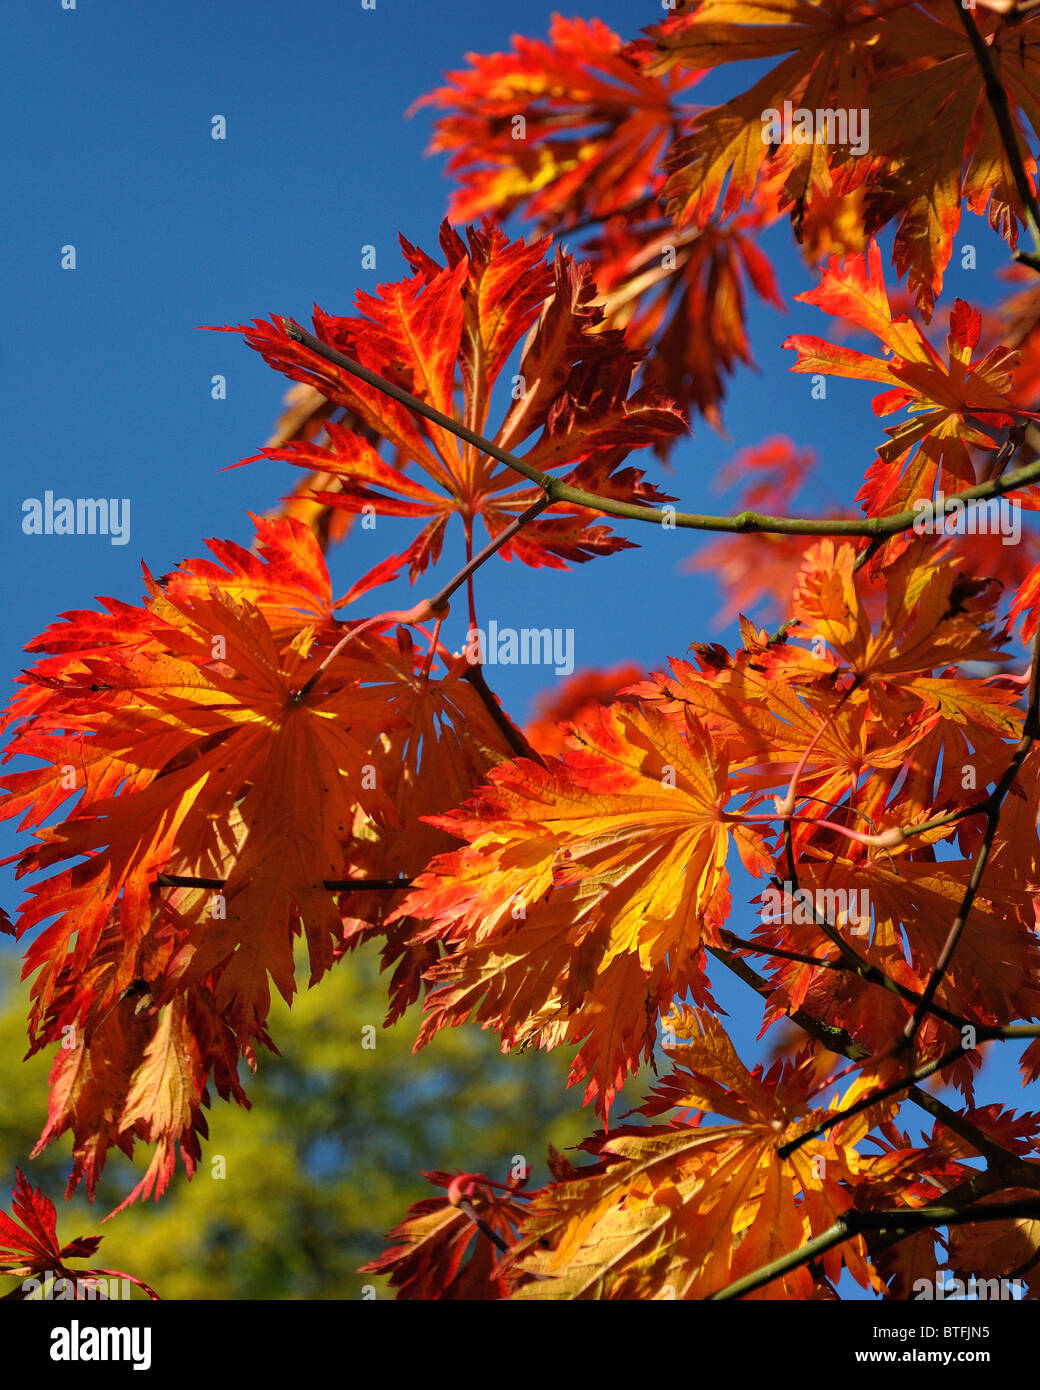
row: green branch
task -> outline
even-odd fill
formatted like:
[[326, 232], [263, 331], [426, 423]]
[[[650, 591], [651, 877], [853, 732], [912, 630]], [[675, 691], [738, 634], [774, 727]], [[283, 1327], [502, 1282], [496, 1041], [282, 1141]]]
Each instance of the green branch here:
[[451, 433], [541, 487], [550, 502], [583, 506], [610, 516], [674, 528], [738, 534], [753, 533], [886, 538], [913, 528], [915, 522], [931, 525], [949, 509], [977, 500], [986, 500], [1040, 480], [1040, 458], [1021, 469], [944, 498], [940, 505], [933, 500], [896, 514], [858, 519], [786, 517], [747, 511], [728, 516], [681, 512], [620, 501], [576, 488], [536, 468], [327, 344], [284, 317], [281, 322], [288, 337], [332, 364], [374, 387], [410, 410]]
[[803, 1265], [852, 1238], [873, 1231], [896, 1235], [900, 1238], [931, 1227], [974, 1224], [1017, 1217], [1040, 1218], [1040, 1197], [992, 1203], [966, 1210], [950, 1205], [934, 1205], [916, 1209], [868, 1211], [850, 1210], [827, 1230], [794, 1251], [777, 1259], [709, 1296], [705, 1301], [726, 1301], [744, 1296]]

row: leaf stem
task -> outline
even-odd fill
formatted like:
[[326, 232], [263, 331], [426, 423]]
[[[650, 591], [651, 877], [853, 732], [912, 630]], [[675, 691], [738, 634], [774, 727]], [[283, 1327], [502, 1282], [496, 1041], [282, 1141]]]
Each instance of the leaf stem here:
[[453, 578], [428, 603], [435, 610], [446, 606], [449, 599], [489, 558], [505, 545], [530, 521], [553, 504], [548, 496], [542, 496], [515, 518], [495, 537], [488, 542], [476, 555], [471, 557]]

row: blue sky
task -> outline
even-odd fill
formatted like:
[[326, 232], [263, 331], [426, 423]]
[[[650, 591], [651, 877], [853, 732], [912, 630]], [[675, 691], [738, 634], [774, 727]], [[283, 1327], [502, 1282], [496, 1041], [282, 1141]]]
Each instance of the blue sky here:
[[[7, 600], [0, 618], [0, 670], [14, 675], [25, 661], [20, 647], [63, 610], [91, 606], [98, 593], [138, 600], [141, 562], [160, 575], [215, 535], [250, 543], [247, 510], [264, 511], [302, 475], [278, 463], [221, 472], [264, 444], [287, 384], [235, 336], [199, 332], [197, 325], [241, 322], [278, 311], [307, 323], [313, 301], [332, 313], [347, 313], [355, 291], [404, 275], [397, 232], [433, 251], [448, 192], [440, 161], [423, 156], [432, 117], [425, 109], [408, 121], [403, 111], [468, 52], [502, 50], [514, 31], [543, 37], [554, 6], [541, 1], [381, 0], [369, 11], [356, 0], [261, 0], [218, 6], [187, 0], [164, 6], [79, 0], [73, 11], [48, 2], [5, 6], [0, 33], [8, 54], [7, 211], [0, 232], [0, 256], [8, 272], [0, 359], [8, 432], [0, 507]], [[627, 529], [643, 547], [561, 573], [496, 563], [480, 573], [480, 609], [503, 625], [574, 627], [577, 666], [605, 666], [630, 659], [654, 670], [698, 640], [735, 640], [710, 624], [722, 601], [710, 575], [680, 575], [679, 564], [700, 543], [688, 534]], [[701, 419], [676, 453], [671, 478], [649, 471], [690, 510], [731, 510], [708, 486], [715, 471], [738, 448], [782, 432], [818, 452], [821, 468], [806, 503], [849, 502], [881, 436], [868, 384], [830, 382], [827, 401], [811, 401], [809, 378], [786, 374], [793, 355], [779, 345], [792, 332], [828, 333], [826, 316], [796, 304], [786, 316], [755, 302], [750, 311], [751, 343], [762, 373], [741, 372], [731, 386], [725, 416], [732, 439], [721, 439]], [[51, 489], [55, 495], [130, 498], [132, 534], [123, 547], [98, 536], [26, 536], [21, 532], [22, 502]], [[964, 273], [955, 252], [946, 291], [979, 302], [996, 298], [992, 269], [1007, 262], [1004, 248], [982, 220], [967, 216], [961, 239], [978, 245], [979, 270]], [[339, 593], [405, 535], [383, 526], [374, 534], [357, 532], [331, 556], [334, 588]], [[601, 0], [564, 6], [564, 14], [598, 15], [629, 38], [662, 14], [654, 4]], [[787, 298], [814, 283], [783, 224], [764, 238]], [[522, 718], [551, 671], [499, 667], [492, 682], [515, 717]], [[746, 1057], [757, 1029], [758, 1011], [717, 971], [718, 991]], [[1022, 1106], [1015, 1070], [1018, 1049], [1010, 1049], [980, 1096]], [[398, 584], [365, 611], [413, 601]], [[9, 910], [17, 900], [11, 872], [4, 869], [0, 892]], [[7, 824], [0, 829], [0, 854], [24, 843]], [[439, 578], [457, 569], [461, 549], [448, 545]], [[227, 400], [211, 400], [211, 377], [227, 378]], [[364, 245], [377, 248], [377, 270], [360, 269]], [[61, 247], [76, 246], [76, 270], [61, 269]], [[212, 116], [226, 118], [227, 139], [211, 139]], [[702, 89], [715, 97], [737, 73]], [[751, 908], [732, 923], [748, 933]]]

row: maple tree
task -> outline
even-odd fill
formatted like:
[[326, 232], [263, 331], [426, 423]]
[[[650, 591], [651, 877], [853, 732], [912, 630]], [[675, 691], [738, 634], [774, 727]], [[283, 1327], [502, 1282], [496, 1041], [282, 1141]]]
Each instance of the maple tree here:
[[[122, 1205], [167, 1191], [180, 1161], [189, 1179], [200, 1161], [212, 1094], [249, 1106], [241, 1072], [269, 1048], [272, 986], [290, 1003], [304, 955], [312, 987], [362, 942], [378, 942], [388, 979], [387, 1027], [423, 999], [417, 1050], [443, 1029], [477, 1021], [508, 1049], [563, 1047], [600, 1128], [570, 1157], [551, 1150], [548, 1180], [428, 1171], [434, 1194], [403, 1215], [387, 1252], [367, 1265], [407, 1299], [836, 1299], [842, 1279], [897, 1300], [937, 1273], [1022, 1280], [1033, 1299], [1040, 1256], [1040, 1115], [975, 1101], [984, 1048], [1021, 1044], [1023, 1083], [1040, 1078], [1040, 749], [1040, 555], [1027, 531], [1015, 547], [942, 524], [974, 503], [1040, 508], [1040, 293], [1028, 287], [995, 312], [940, 296], [963, 210], [986, 216], [1025, 274], [1040, 270], [1035, 137], [1040, 134], [1040, 17], [1028, 6], [899, 0], [699, 0], [626, 42], [600, 22], [556, 17], [547, 40], [516, 38], [510, 53], [478, 55], [418, 103], [439, 109], [431, 149], [449, 153], [455, 192], [436, 252], [400, 238], [407, 273], [336, 316], [316, 307], [310, 330], [281, 314], [228, 328], [294, 385], [262, 458], [306, 472], [278, 513], [256, 518], [252, 550], [226, 540], [146, 584], [143, 600], [68, 612], [28, 646], [35, 659], [3, 717], [8, 751], [38, 764], [6, 775], [0, 810], [32, 833], [17, 872], [37, 876], [10, 931], [26, 939], [29, 1051], [54, 1050], [44, 1146], [72, 1134], [72, 1189], [94, 1193], [110, 1150], [152, 1149], [151, 1163]], [[566, 570], [632, 546], [622, 523], [720, 534], [695, 560], [719, 570], [740, 623], [737, 650], [701, 640], [662, 673], [623, 667], [575, 676], [522, 730], [487, 684], [479, 641], [479, 571], [490, 562]], [[866, 349], [800, 333], [786, 339], [792, 372], [876, 382], [875, 415], [893, 417], [853, 499], [832, 515], [789, 514], [814, 460], [781, 438], [741, 451], [731, 469], [747, 507], [724, 517], [675, 508], [687, 481], [673, 469], [666, 492], [646, 475], [688, 432], [691, 412], [720, 427], [726, 376], [750, 361], [746, 292], [784, 304], [759, 236], [785, 218], [818, 282], [798, 299], [868, 341]], [[23, 1278], [93, 1252], [97, 1237], [58, 1247], [51, 1203], [19, 1177], [14, 1221], [0, 1215], [2, 1270]], [[325, 555], [365, 515], [411, 519], [417, 533], [335, 596]], [[711, 988], [726, 971], [759, 996], [763, 1031], [791, 1025], [768, 1065], [741, 1062]], [[778, 136], [773, 121], [788, 106], [816, 118], [870, 111], [871, 142]], [[425, 586], [452, 529], [466, 546], [462, 569], [409, 608], [380, 609], [378, 589], [402, 575]], [[705, 72], [750, 58], [772, 65], [751, 87], [714, 106], [693, 103]], [[616, 1094], [647, 1063], [658, 1075], [634, 1122], [617, 1121]], [[735, 863], [761, 882], [753, 929], [735, 931]], [[470, 626], [460, 652], [441, 639], [460, 590]], [[784, 621], [772, 634], [742, 614], [767, 595]], [[907, 1128], [915, 1108], [933, 1121], [919, 1139]], [[880, 237], [892, 236], [887, 284]]]

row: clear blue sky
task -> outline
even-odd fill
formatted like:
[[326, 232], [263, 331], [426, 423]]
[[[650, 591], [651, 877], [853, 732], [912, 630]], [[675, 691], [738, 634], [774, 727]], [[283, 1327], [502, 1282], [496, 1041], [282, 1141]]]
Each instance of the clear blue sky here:
[[[302, 475], [278, 463], [220, 472], [264, 443], [287, 385], [236, 337], [199, 332], [196, 325], [240, 322], [278, 312], [308, 323], [312, 303], [346, 314], [355, 291], [405, 274], [396, 233], [433, 250], [448, 191], [440, 161], [423, 157], [432, 115], [403, 118], [407, 106], [469, 52], [505, 49], [513, 31], [544, 37], [553, 6], [542, 0], [382, 0], [369, 12], [356, 0], [253, 0], [217, 5], [185, 0], [167, 6], [82, 0], [69, 12], [56, 0], [21, 0], [0, 17], [8, 101], [6, 211], [0, 231], [0, 258], [7, 272], [0, 356], [8, 439], [0, 507], [7, 600], [0, 618], [0, 671], [15, 674], [24, 661], [20, 648], [62, 610], [90, 606], [98, 593], [139, 600], [141, 561], [160, 575], [214, 536], [251, 540], [246, 510], [264, 511]], [[709, 624], [722, 602], [710, 576], [680, 575], [677, 567], [699, 542], [680, 532], [627, 533], [645, 546], [562, 573], [496, 563], [480, 574], [481, 611], [504, 625], [574, 627], [578, 667], [634, 660], [653, 670], [697, 640], [735, 641]], [[881, 436], [867, 384], [831, 382], [826, 402], [811, 401], [809, 378], [786, 374], [793, 355], [778, 346], [788, 332], [828, 333], [826, 316], [804, 305], [785, 315], [753, 303], [750, 316], [753, 350], [763, 372], [738, 374], [724, 414], [733, 439], [721, 440], [699, 418], [663, 484], [693, 510], [729, 510], [707, 484], [733, 450], [781, 432], [818, 451], [822, 468], [807, 503], [849, 502]], [[131, 537], [124, 547], [99, 537], [24, 536], [21, 503], [48, 490], [58, 495], [130, 497]], [[946, 289], [978, 303], [997, 297], [992, 270], [1007, 254], [983, 221], [969, 216], [961, 237], [979, 246], [979, 270], [964, 273], [955, 254]], [[358, 533], [332, 555], [334, 586], [340, 592], [398, 540], [383, 524], [375, 535]], [[662, 15], [656, 4], [581, 0], [562, 12], [601, 17], [628, 38]], [[501, 667], [493, 683], [517, 719], [553, 675], [540, 668]], [[784, 225], [765, 238], [787, 297], [813, 284]], [[741, 988], [719, 978], [719, 998], [733, 1013], [734, 1033], [749, 1059], [758, 1017]], [[982, 1095], [1024, 1108], [1011, 1049]], [[216, 372], [227, 377], [227, 400], [212, 401], [209, 382]], [[377, 247], [377, 271], [361, 270], [361, 247]], [[60, 269], [60, 247], [76, 246], [76, 270]], [[227, 140], [211, 140], [211, 116], [226, 117]], [[0, 853], [10, 853], [24, 842], [3, 826]], [[17, 898], [9, 869], [0, 889], [9, 910]], [[737, 908], [734, 929], [750, 931], [753, 910]], [[448, 547], [442, 573], [456, 569], [460, 550]]]

